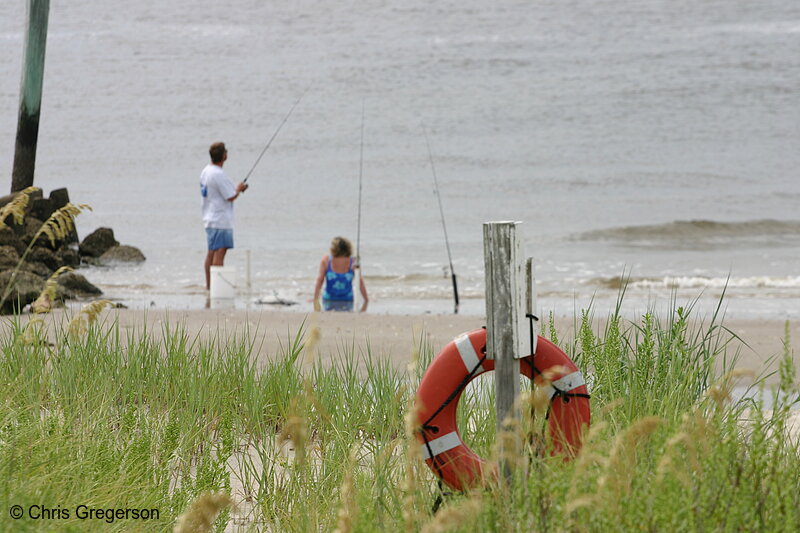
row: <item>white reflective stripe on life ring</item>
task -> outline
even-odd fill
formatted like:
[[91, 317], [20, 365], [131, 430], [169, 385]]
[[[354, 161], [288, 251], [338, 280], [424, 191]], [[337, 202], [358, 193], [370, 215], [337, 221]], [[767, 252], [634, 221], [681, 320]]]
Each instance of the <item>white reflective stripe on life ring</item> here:
[[544, 391], [547, 393], [549, 398], [552, 398], [556, 393], [556, 389], [566, 392], [572, 391], [572, 390], [586, 384], [581, 372], [575, 372], [559, 379], [544, 387]]
[[464, 334], [456, 338], [454, 341], [467, 372], [471, 372], [475, 369], [474, 375], [480, 374], [484, 371], [483, 367], [479, 366], [480, 360], [476, 352], [468, 335]]
[[463, 444], [457, 432], [454, 431], [443, 436], [428, 442], [427, 445], [423, 444], [422, 447], [422, 451], [423, 459], [426, 460], [457, 447]]

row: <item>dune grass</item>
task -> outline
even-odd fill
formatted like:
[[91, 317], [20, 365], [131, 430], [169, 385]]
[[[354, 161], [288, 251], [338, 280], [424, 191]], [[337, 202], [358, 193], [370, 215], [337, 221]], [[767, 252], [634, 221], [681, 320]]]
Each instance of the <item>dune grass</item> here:
[[[559, 339], [552, 318], [543, 330], [567, 351], [588, 377], [594, 421], [581, 454], [571, 462], [529, 449], [517, 459], [518, 471], [509, 486], [492, 485], [463, 494], [441, 493], [434, 476], [420, 459], [411, 409], [414, 391], [427, 364], [441, 347], [429, 345], [422, 334], [405, 370], [373, 357], [368, 345], [344, 344], [328, 365], [315, 356], [317, 330], [288, 333], [281, 351], [265, 362], [254, 362], [253, 332], [246, 330], [200, 339], [178, 324], [158, 330], [124, 330], [112, 322], [88, 324], [84, 331], [9, 318], [0, 336], [0, 531], [170, 531], [182, 513], [181, 524], [210, 522], [215, 531], [578, 531], [790, 531], [800, 522], [800, 452], [790, 429], [790, 416], [799, 399], [788, 335], [777, 389], [766, 389], [763, 380], [737, 375], [730, 334], [713, 315], [705, 321], [690, 318], [690, 310], [675, 307], [665, 318], [648, 314], [633, 322], [622, 319], [617, 307], [602, 330], [594, 330], [591, 310], [579, 315], [574, 339]], [[464, 440], [479, 454], [492, 458], [496, 439], [491, 381], [482, 378], [468, 388], [458, 409]], [[158, 509], [157, 519], [88, 520], [75, 516], [78, 504], [97, 509]], [[9, 506], [57, 508], [51, 520], [10, 519]], [[736, 400], [730, 394], [737, 381], [761, 392]], [[520, 432], [541, 432], [541, 413], [531, 422], [526, 416]], [[433, 514], [433, 502], [441, 495], [444, 504]]]

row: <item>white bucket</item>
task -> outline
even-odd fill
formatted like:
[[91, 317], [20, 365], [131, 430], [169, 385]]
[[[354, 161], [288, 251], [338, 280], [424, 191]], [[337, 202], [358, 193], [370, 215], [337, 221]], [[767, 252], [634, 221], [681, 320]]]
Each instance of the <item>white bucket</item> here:
[[210, 266], [210, 299], [234, 299], [236, 295], [236, 268], [231, 266]]

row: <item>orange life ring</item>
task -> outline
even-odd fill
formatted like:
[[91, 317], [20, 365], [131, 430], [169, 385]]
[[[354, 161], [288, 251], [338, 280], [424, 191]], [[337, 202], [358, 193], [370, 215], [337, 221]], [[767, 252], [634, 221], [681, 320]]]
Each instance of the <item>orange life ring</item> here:
[[[429, 467], [452, 489], [461, 490], [475, 486], [496, 470], [496, 465], [488, 462], [472, 451], [462, 440], [456, 421], [457, 406], [462, 393], [468, 383], [481, 373], [494, 370], [494, 360], [486, 358], [486, 329], [479, 329], [462, 335], [450, 342], [433, 360], [423, 376], [417, 394], [418, 416], [420, 427], [418, 438], [422, 445], [422, 454]], [[589, 397], [583, 376], [575, 365], [563, 351], [545, 338], [539, 336], [535, 355], [520, 359], [520, 372], [534, 381], [536, 385], [547, 387], [551, 400], [548, 423], [553, 453], [573, 457], [580, 448], [584, 427], [590, 424]], [[551, 382], [546, 382], [541, 378], [542, 373], [551, 368]]]

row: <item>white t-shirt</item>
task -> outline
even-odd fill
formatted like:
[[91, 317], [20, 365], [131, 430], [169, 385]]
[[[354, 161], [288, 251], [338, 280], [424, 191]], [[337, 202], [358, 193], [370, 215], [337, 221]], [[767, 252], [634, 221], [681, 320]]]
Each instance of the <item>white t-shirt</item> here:
[[208, 164], [203, 170], [200, 177], [200, 186], [202, 199], [201, 203], [204, 227], [219, 229], [233, 229], [234, 217], [233, 202], [228, 200], [236, 194], [235, 187], [221, 167], [213, 164]]

